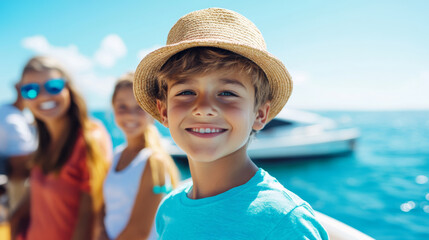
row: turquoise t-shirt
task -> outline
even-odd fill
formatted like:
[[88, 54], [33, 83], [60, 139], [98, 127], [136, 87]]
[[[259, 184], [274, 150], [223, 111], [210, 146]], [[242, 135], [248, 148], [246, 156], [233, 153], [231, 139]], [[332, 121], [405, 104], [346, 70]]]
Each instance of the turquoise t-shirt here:
[[259, 169], [255, 175], [246, 183], [215, 196], [201, 199], [191, 199], [186, 196], [192, 187], [192, 183], [175, 190], [164, 199], [159, 208], [156, 218], [156, 228], [160, 239], [233, 239], [237, 240], [262, 239], [329, 239], [325, 230], [315, 218], [312, 208], [308, 204], [293, 193], [284, 188], [277, 180], [262, 169]]

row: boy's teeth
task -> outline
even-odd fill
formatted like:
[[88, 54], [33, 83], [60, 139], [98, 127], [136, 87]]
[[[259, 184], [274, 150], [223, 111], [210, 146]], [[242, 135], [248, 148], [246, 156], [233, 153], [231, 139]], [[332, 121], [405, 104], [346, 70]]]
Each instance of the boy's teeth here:
[[57, 105], [56, 104], [54, 101], [46, 101], [48, 102], [44, 102], [40, 104], [40, 108], [43, 110], [48, 110], [53, 108]]
[[192, 130], [193, 132], [204, 133], [202, 134], [207, 133], [211, 133], [220, 132], [220, 129], [216, 129], [204, 128], [193, 128]]

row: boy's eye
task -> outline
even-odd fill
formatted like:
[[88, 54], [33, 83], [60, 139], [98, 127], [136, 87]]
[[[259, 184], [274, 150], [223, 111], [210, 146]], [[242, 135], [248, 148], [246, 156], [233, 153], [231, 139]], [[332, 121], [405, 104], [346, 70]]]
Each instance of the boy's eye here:
[[195, 95], [195, 93], [193, 91], [189, 90], [185, 90], [180, 92], [175, 96], [186, 95]]
[[238, 96], [234, 93], [229, 91], [224, 91], [218, 94], [221, 96]]

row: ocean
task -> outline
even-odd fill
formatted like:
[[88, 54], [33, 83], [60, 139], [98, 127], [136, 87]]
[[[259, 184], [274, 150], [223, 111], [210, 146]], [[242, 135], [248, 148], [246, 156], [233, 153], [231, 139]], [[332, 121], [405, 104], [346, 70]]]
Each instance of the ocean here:
[[[361, 135], [357, 142], [355, 151], [350, 154], [336, 157], [294, 160], [258, 161], [257, 165], [263, 168], [276, 178], [287, 188], [295, 193], [308, 202], [314, 209], [353, 227], [376, 239], [429, 239], [429, 111], [398, 111], [374, 112], [318, 111], [321, 115], [335, 120], [341, 124], [357, 127]], [[108, 112], [93, 112], [92, 115], [104, 123], [111, 134], [114, 147], [124, 142], [123, 135], [115, 125], [112, 113]], [[191, 177], [186, 162], [177, 161], [183, 178]], [[168, 134], [168, 130], [158, 124], [162, 134]]]

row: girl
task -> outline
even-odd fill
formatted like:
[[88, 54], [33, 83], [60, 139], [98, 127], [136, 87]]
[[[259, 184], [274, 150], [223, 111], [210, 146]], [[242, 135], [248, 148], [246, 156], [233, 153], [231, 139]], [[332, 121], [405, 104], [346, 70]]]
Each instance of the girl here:
[[30, 162], [31, 167], [30, 180], [30, 192], [20, 205], [11, 218], [12, 234], [16, 233], [20, 220], [29, 214], [30, 224], [24, 235], [25, 239], [92, 239], [95, 234], [96, 224], [102, 205], [102, 183], [109, 167], [109, 160], [111, 156], [111, 145], [110, 138], [102, 125], [89, 120], [85, 103], [82, 97], [78, 94], [65, 70], [53, 59], [46, 57], [33, 57], [24, 68], [20, 85], [21, 92], [25, 100], [25, 104], [34, 115], [38, 132], [39, 145]]
[[160, 143], [160, 138], [152, 117], [140, 108], [133, 94], [133, 74], [129, 73], [120, 78], [115, 87], [112, 98], [115, 120], [117, 124], [125, 134], [127, 144], [119, 147], [115, 150], [113, 163], [104, 184], [105, 214], [104, 222], [105, 226], [105, 239], [156, 239], [156, 233], [153, 227], [156, 211], [164, 193], [168, 193], [172, 188], [177, 186], [178, 180], [178, 171], [171, 157], [165, 152]]

